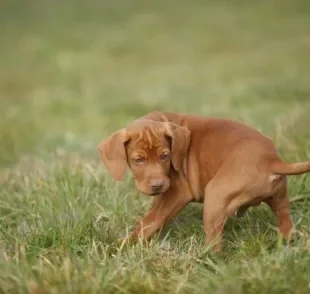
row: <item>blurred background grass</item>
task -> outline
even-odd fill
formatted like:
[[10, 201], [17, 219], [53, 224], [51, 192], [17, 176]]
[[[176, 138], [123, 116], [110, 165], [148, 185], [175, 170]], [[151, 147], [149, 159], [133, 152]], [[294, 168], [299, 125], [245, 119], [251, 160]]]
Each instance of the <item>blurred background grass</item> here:
[[[108, 246], [144, 213], [146, 205], [129, 180], [117, 185], [104, 173], [97, 154], [98, 142], [131, 120], [152, 110], [174, 111], [232, 118], [254, 126], [273, 138], [284, 158], [292, 161], [310, 159], [310, 2], [306, 0], [288, 1], [199, 0], [159, 1], [39, 0], [4, 1], [0, 3], [0, 222], [1, 226], [0, 275], [0, 289], [8, 291], [14, 289], [36, 289], [38, 282], [46, 292], [67, 288], [68, 294], [91, 288], [90, 294], [105, 288], [107, 294], [123, 288], [124, 293], [176, 291], [187, 281], [199, 293], [212, 289], [218, 293], [249, 293], [245, 287], [251, 287], [251, 293], [262, 293], [263, 289], [276, 293], [283, 291], [305, 293], [308, 286], [307, 267], [310, 256], [299, 251], [297, 273], [300, 278], [299, 285], [290, 273], [295, 258], [284, 258], [281, 251], [269, 259], [268, 251], [276, 238], [268, 230], [271, 219], [271, 213], [259, 209], [241, 221], [228, 223], [226, 241], [228, 245], [226, 260], [231, 264], [215, 266], [206, 256], [202, 248], [201, 208], [184, 212], [171, 227], [172, 250], [167, 250], [165, 242], [148, 249], [135, 249], [114, 259], [109, 257], [105, 247], [100, 251], [96, 246]], [[290, 179], [290, 195], [305, 197], [293, 204], [293, 216], [307, 238], [310, 224], [308, 199], [310, 186], [309, 179], [303, 176]], [[270, 278], [270, 263], [276, 259], [280, 268], [269, 285], [262, 282], [261, 277]], [[258, 277], [248, 275], [249, 267]], [[72, 281], [62, 274], [67, 270]], [[237, 274], [240, 285], [234, 283]], [[251, 257], [258, 257], [258, 261], [252, 262]], [[218, 274], [211, 279], [214, 270]], [[28, 259], [25, 265], [24, 253]], [[203, 266], [198, 270], [197, 263]]]
[[309, 103], [310, 48], [309, 37], [310, 20], [309, 15], [310, 6], [308, 1], [158, 1], [154, 2], [136, 1], [37, 1], [2, 1], [0, 5], [1, 32], [0, 49], [1, 62], [0, 73], [0, 138], [1, 142], [0, 163], [6, 165], [16, 162], [21, 154], [47, 152], [58, 147], [83, 149], [93, 152], [94, 143], [129, 120], [153, 110], [170, 110], [209, 115], [228, 116], [254, 125], [267, 132], [273, 132], [277, 123], [287, 126], [308, 115], [305, 110]]

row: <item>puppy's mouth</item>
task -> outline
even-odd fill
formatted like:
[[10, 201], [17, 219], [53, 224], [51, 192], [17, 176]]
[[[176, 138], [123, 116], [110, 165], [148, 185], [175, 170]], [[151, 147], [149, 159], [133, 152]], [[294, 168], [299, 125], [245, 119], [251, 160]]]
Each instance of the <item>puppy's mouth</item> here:
[[160, 195], [166, 192], [169, 188], [168, 186], [168, 188], [164, 188], [159, 190], [151, 191], [146, 192], [148, 193], [144, 192], [144, 193], [149, 196], [153, 196], [155, 197]]
[[163, 193], [161, 192], [153, 192], [146, 194], [150, 196], [155, 196], [155, 197], [160, 195]]

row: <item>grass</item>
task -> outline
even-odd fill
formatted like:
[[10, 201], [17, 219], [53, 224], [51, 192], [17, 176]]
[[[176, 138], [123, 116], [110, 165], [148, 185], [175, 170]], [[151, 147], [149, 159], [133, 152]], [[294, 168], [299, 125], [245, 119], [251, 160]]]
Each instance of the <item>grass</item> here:
[[124, 182], [115, 183], [100, 163], [96, 149], [98, 142], [131, 120], [152, 110], [180, 111], [211, 116], [229, 117], [252, 125], [273, 138], [284, 159], [291, 161], [310, 159], [310, 69], [309, 48], [310, 6], [308, 1], [227, 1], [125, 1], [4, 1], [0, 5], [0, 240], [0, 293], [260, 293], [310, 293], [310, 177], [306, 175], [291, 177], [289, 183], [293, 219], [302, 237], [292, 248], [283, 245], [277, 234], [275, 217], [265, 206], [251, 209], [243, 219], [230, 219], [225, 228], [223, 257], [214, 257], [204, 243], [201, 205], [191, 204], [147, 246], [117, 247], [115, 241], [133, 227], [149, 206], [150, 198], [138, 194], [128, 173]]

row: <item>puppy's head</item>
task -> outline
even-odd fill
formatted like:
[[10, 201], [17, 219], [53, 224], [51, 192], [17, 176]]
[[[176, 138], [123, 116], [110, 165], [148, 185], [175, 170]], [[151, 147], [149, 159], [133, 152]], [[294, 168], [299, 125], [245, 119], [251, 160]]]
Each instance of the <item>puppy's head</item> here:
[[149, 195], [158, 195], [163, 193], [169, 189], [170, 185], [169, 175], [172, 167], [177, 171], [180, 170], [190, 142], [190, 132], [187, 128], [168, 122], [161, 122], [149, 120], [138, 120], [128, 127], [120, 130], [114, 133], [99, 144], [98, 148], [100, 156], [107, 169], [115, 180], [119, 181], [123, 178], [127, 165], [129, 166], [135, 179], [137, 189], [143, 193]]

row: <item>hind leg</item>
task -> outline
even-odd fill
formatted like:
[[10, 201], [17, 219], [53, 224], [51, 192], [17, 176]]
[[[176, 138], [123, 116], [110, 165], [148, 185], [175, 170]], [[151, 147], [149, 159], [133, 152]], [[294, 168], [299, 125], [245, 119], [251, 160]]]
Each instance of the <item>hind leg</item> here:
[[264, 201], [267, 203], [267, 204], [275, 214], [278, 220], [278, 227], [281, 234], [285, 239], [289, 239], [291, 236], [292, 231], [293, 227], [293, 223], [291, 217], [289, 205], [289, 201], [287, 193], [287, 189], [286, 182], [283, 188], [272, 197]]
[[213, 250], [218, 253], [222, 251], [222, 237], [224, 226], [228, 217], [224, 206], [220, 203], [215, 206], [210, 203], [210, 201], [205, 201], [204, 205], [203, 220], [204, 228], [206, 235], [206, 244], [213, 246]]
[[232, 187], [231, 186], [230, 182], [226, 180], [219, 177], [214, 177], [208, 184], [205, 189], [205, 194], [203, 210], [203, 222], [204, 230], [206, 234], [206, 243], [212, 246], [214, 252], [219, 253], [221, 252], [223, 247], [222, 240], [223, 231], [225, 224], [227, 220], [234, 212], [240, 205], [239, 197], [243, 196], [241, 191], [242, 189], [242, 185], [236, 185]]

